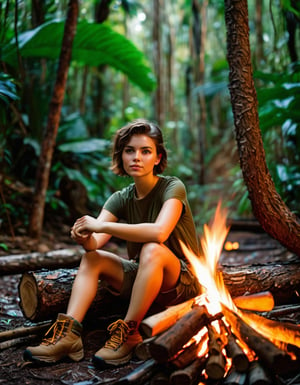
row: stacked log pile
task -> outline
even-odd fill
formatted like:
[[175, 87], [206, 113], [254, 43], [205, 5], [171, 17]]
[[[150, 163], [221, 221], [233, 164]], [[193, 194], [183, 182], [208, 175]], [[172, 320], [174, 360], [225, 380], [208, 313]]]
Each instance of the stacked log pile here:
[[[147, 333], [146, 338], [136, 351], [137, 356], [141, 354], [145, 362], [128, 375], [120, 379], [116, 384], [164, 384], [168, 385], [203, 384], [209, 383], [239, 385], [246, 384], [250, 385], [273, 384], [279, 382], [279, 376], [294, 375], [299, 374], [300, 360], [300, 327], [293, 325], [285, 325], [290, 334], [291, 340], [296, 341], [297, 345], [283, 350], [267, 338], [257, 332], [232, 311], [224, 307], [222, 312], [212, 316], [208, 313], [205, 306], [197, 304], [189, 308], [190, 304], [187, 302], [186, 313], [171, 326], [156, 336], [151, 335], [153, 331], [161, 329], [157, 324], [164, 323], [166, 317], [170, 325], [170, 312], [166, 311], [146, 319], [142, 322], [140, 330]], [[203, 332], [200, 340], [193, 337], [201, 331]], [[219, 325], [219, 331], [214, 327], [216, 321]], [[241, 347], [241, 342], [247, 349]], [[181, 304], [180, 311], [184, 308]]]

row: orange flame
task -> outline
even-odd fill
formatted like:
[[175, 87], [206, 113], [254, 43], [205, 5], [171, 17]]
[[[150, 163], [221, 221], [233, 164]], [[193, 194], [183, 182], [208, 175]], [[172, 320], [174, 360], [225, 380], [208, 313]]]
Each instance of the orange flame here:
[[200, 258], [196, 256], [188, 249], [183, 244], [182, 246], [184, 252], [194, 269], [195, 273], [198, 278], [200, 283], [206, 290], [207, 298], [209, 298], [209, 303], [207, 307], [210, 313], [216, 313], [221, 311], [221, 302], [233, 310], [237, 309], [224, 283], [222, 273], [218, 269], [218, 263], [225, 240], [229, 231], [229, 227], [226, 226], [226, 222], [227, 210], [221, 208], [221, 203], [219, 202], [216, 211], [215, 216], [210, 226], [204, 224], [204, 235], [201, 241], [204, 257]]
[[[245, 313], [236, 307], [224, 283], [222, 274], [218, 269], [218, 263], [229, 229], [226, 225], [227, 209], [221, 209], [221, 203], [219, 202], [212, 222], [210, 226], [204, 225], [204, 234], [201, 239], [201, 243], [204, 255], [201, 257], [194, 255], [192, 251], [182, 244], [183, 251], [190, 262], [201, 285], [206, 291], [205, 296], [207, 309], [212, 314], [222, 311], [222, 304], [236, 313], [250, 326], [269, 339], [278, 346], [283, 342], [300, 347], [300, 329], [299, 325], [291, 327], [287, 325], [283, 327], [280, 322], [272, 322], [264, 317], [252, 315]], [[197, 301], [205, 301], [202, 295], [197, 298]]]

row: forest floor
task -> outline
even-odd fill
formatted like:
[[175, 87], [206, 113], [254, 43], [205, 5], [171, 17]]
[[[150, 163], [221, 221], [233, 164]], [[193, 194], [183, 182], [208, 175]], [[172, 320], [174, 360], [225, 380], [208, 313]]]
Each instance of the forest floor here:
[[[80, 363], [68, 362], [61, 362], [54, 365], [39, 366], [23, 362], [23, 352], [27, 344], [26, 342], [4, 349], [0, 349], [0, 384], [24, 384], [57, 385], [62, 384], [71, 385], [108, 384], [112, 384], [141, 364], [136, 357], [123, 367], [101, 371], [93, 367], [91, 357], [104, 341], [106, 334], [105, 328], [101, 324], [102, 327], [84, 330], [83, 341], [85, 349], [85, 357]], [[240, 232], [229, 232], [228, 240], [239, 241], [241, 249], [230, 252], [223, 252], [219, 263], [229, 265], [248, 265], [273, 262], [300, 262], [298, 257], [282, 250], [282, 246], [272, 239], [266, 233]], [[75, 246], [69, 237], [69, 228], [63, 224], [58, 230], [54, 227], [45, 231], [39, 244], [34, 244], [27, 236], [17, 236], [13, 238], [6, 236], [0, 236], [0, 244], [5, 243], [8, 247], [9, 253], [1, 249], [0, 256], [11, 254], [19, 254], [36, 251], [45, 252], [51, 250], [68, 248]], [[17, 327], [31, 324], [24, 317], [19, 305], [18, 292], [18, 285], [21, 275], [0, 276], [0, 331], [11, 330]], [[293, 313], [280, 320], [300, 324], [300, 313]], [[286, 382], [278, 382], [278, 384], [290, 383], [290, 385], [299, 383], [298, 374], [293, 373], [293, 378]], [[115, 248], [124, 252], [123, 246], [116, 244]]]

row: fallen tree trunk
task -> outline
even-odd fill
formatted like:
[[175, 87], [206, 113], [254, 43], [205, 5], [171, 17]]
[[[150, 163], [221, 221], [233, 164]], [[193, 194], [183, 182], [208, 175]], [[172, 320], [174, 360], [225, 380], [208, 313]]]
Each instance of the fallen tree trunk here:
[[[295, 263], [281, 264], [275, 264], [253, 265], [237, 267], [238, 266], [222, 266], [222, 271], [225, 284], [233, 298], [247, 294], [259, 293], [263, 291], [270, 291], [274, 297], [275, 305], [293, 302], [293, 296], [298, 300], [297, 294], [300, 290], [300, 264]], [[37, 322], [52, 319], [60, 312], [65, 312], [70, 295], [77, 269], [59, 269], [51, 272], [47, 271], [40, 271], [24, 273], [21, 278], [19, 285], [20, 306], [25, 317], [33, 322]], [[116, 302], [115, 298], [103, 287], [100, 284], [93, 308], [102, 309], [111, 305]]]
[[295, 302], [297, 303], [299, 298], [298, 294], [300, 289], [300, 263], [295, 262], [291, 263], [272, 263], [238, 266], [221, 265], [220, 269], [223, 275], [225, 285], [229, 291], [232, 297], [243, 296], [245, 293], [250, 294], [266, 291], [270, 291], [274, 298], [275, 305], [278, 305]]
[[[41, 271], [24, 273], [21, 278], [18, 287], [20, 302], [20, 306], [24, 316], [32, 322], [37, 322], [49, 320], [56, 318], [57, 313], [65, 313], [70, 296], [74, 279], [77, 273], [77, 269], [60, 269], [53, 271]], [[122, 314], [126, 307], [126, 301], [118, 299], [109, 292], [103, 283], [99, 281], [97, 294], [87, 315], [87, 319], [91, 313], [93, 316], [103, 314], [107, 315], [116, 314]]]
[[10, 275], [15, 274], [21, 274], [28, 271], [34, 271], [39, 270], [43, 268], [52, 269], [65, 268], [73, 268], [79, 265], [83, 251], [82, 248], [75, 248], [55, 250], [49, 252], [43, 253], [36, 252], [16, 255], [9, 255], [0, 257], [0, 276]]

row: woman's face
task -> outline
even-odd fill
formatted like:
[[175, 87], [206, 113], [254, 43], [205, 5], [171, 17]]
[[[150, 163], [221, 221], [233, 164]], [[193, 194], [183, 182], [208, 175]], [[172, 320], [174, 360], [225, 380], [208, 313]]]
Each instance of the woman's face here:
[[155, 141], [151, 138], [144, 134], [138, 134], [132, 136], [130, 140], [124, 148], [122, 155], [123, 167], [126, 173], [134, 178], [148, 175], [153, 174], [153, 170], [155, 165], [159, 164], [161, 156], [157, 154], [156, 146]]

